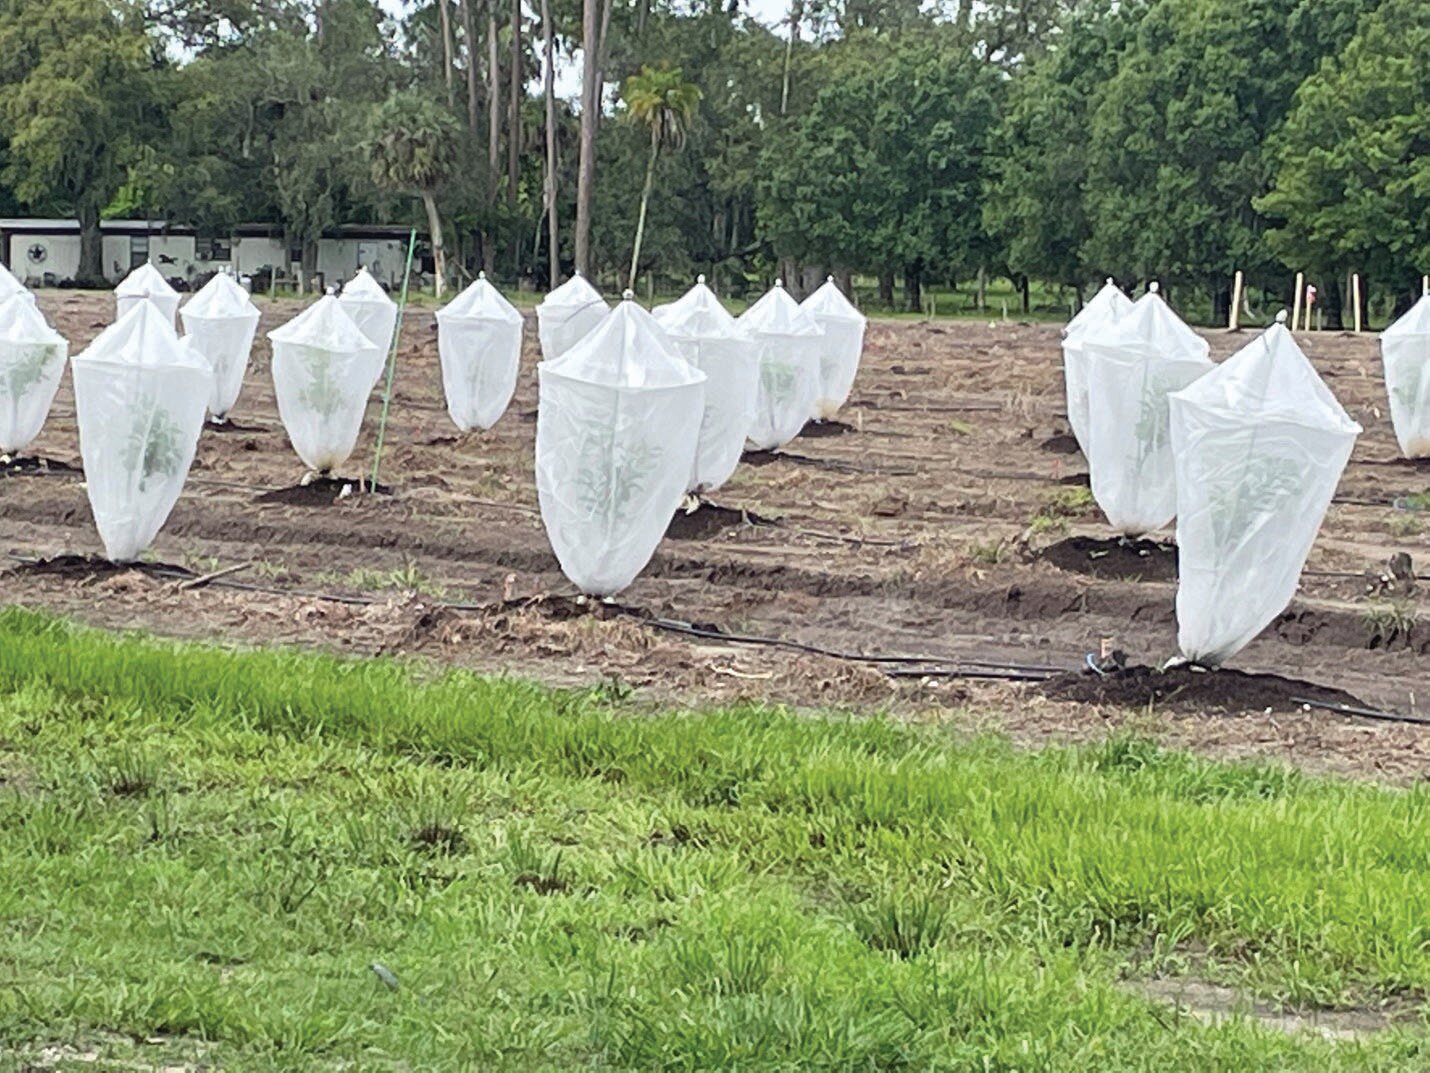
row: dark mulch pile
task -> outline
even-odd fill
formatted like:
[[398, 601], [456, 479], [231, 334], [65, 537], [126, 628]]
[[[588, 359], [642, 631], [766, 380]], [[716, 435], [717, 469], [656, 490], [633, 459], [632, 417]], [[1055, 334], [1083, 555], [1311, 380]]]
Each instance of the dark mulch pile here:
[[703, 501], [695, 511], [688, 513], [682, 509], [676, 512], [666, 532], [666, 538], [677, 540], [703, 540], [715, 538], [744, 525], [774, 526], [779, 524], [777, 520], [764, 517], [745, 510]]
[[1038, 445], [1040, 450], [1051, 453], [1060, 454], [1078, 454], [1080, 450], [1076, 437], [1069, 433], [1055, 435], [1044, 440]]
[[204, 428], [211, 432], [220, 434], [241, 433], [249, 434], [256, 433], [265, 433], [273, 431], [272, 426], [257, 424], [244, 424], [236, 421], [231, 418], [227, 418], [222, 421], [216, 422], [211, 420], [205, 422]]
[[859, 430], [847, 423], [836, 420], [809, 420], [799, 434], [799, 438], [822, 438], [856, 434]]
[[83, 470], [62, 461], [32, 456], [20, 456], [0, 463], [0, 477], [21, 476], [48, 476], [52, 475], [83, 476]]
[[336, 478], [323, 476], [315, 478], [307, 484], [300, 484], [263, 493], [254, 498], [256, 502], [308, 507], [320, 507], [333, 505], [344, 497], [375, 492], [380, 495], [392, 496], [393, 490], [391, 486], [379, 483], [374, 489], [369, 480], [361, 478]]
[[184, 567], [173, 564], [154, 562], [141, 562], [119, 563], [91, 556], [67, 554], [31, 562], [20, 563], [12, 567], [10, 572], [20, 575], [62, 577], [81, 580], [96, 579], [132, 571], [163, 580], [174, 580], [197, 577], [194, 572]]
[[1193, 714], [1245, 712], [1295, 712], [1302, 707], [1294, 698], [1302, 698], [1322, 703], [1364, 706], [1359, 699], [1342, 690], [1272, 674], [1256, 674], [1227, 669], [1204, 671], [1185, 665], [1162, 670], [1143, 666], [1128, 667], [1101, 675], [1091, 671], [1054, 677], [1036, 687], [1045, 695], [1054, 699], [1088, 704], [1111, 705], [1141, 710], [1149, 707]]
[[1177, 578], [1178, 551], [1175, 545], [1146, 539], [1098, 538], [1075, 535], [1039, 551], [1036, 557], [1065, 570], [1101, 578], [1143, 581], [1171, 581]]

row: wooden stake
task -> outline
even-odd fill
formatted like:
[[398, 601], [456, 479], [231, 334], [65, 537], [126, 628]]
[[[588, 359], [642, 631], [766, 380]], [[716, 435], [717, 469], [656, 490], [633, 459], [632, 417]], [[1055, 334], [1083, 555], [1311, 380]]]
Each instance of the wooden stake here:
[[1430, 275], [1422, 276], [1422, 296], [1425, 295], [1430, 294]]
[[1242, 270], [1236, 270], [1234, 278], [1231, 306], [1229, 313], [1228, 331], [1237, 331], [1239, 327], [1239, 315], [1244, 283], [1244, 275]]
[[1351, 279], [1353, 314], [1353, 329], [1354, 333], [1361, 333], [1363, 324], [1361, 287], [1359, 273], [1353, 273]]
[[1308, 285], [1306, 296], [1304, 315], [1304, 330], [1309, 333], [1312, 329], [1312, 315], [1314, 303], [1311, 298], [1310, 292], [1310, 288]]
[[1295, 278], [1293, 297], [1292, 315], [1290, 319], [1290, 329], [1294, 332], [1298, 326], [1303, 297], [1304, 279], [1304, 273], [1297, 272]]
[[415, 251], [416, 229], [411, 228], [397, 316], [393, 335], [387, 356], [385, 382], [369, 490], [376, 493], [379, 481], [380, 467], [389, 415], [395, 371], [396, 359], [408, 295], [411, 270]]

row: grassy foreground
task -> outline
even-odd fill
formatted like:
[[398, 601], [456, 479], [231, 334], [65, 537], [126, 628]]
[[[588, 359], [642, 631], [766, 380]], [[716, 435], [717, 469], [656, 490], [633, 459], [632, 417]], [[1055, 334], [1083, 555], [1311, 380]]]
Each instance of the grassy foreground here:
[[90, 631], [13, 609], [0, 612], [0, 1068], [135, 1068], [191, 1062], [222, 1070], [490, 1069], [1421, 1070], [1430, 1067], [1424, 1017], [1360, 1041], [1278, 1033], [1247, 1019], [1207, 1025], [1140, 998], [1118, 981], [1129, 974], [1195, 972], [1296, 1004], [1418, 1003], [1430, 982], [1430, 793], [1315, 780], [1276, 768], [1217, 765], [1131, 741], [1032, 754], [887, 722], [802, 719], [770, 708], [654, 717], [619, 711], [613, 699], [461, 674], [431, 677], [397, 663], [172, 645]]

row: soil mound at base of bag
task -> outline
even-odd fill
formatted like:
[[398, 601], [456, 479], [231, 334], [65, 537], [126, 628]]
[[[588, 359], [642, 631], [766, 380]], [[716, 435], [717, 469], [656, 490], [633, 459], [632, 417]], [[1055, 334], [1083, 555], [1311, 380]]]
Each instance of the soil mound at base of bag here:
[[0, 477], [23, 476], [72, 475], [83, 476], [82, 469], [61, 461], [35, 456], [20, 456], [0, 463]]
[[1075, 436], [1068, 433], [1055, 435], [1044, 440], [1038, 445], [1040, 450], [1049, 453], [1069, 455], [1080, 453], [1080, 447]]
[[703, 540], [715, 538], [741, 526], [776, 526], [779, 522], [745, 510], [702, 501], [696, 510], [688, 513], [682, 509], [675, 513], [665, 535], [666, 539], [681, 540]]
[[1149, 708], [1195, 714], [1247, 712], [1293, 712], [1301, 710], [1300, 698], [1321, 703], [1365, 707], [1358, 698], [1342, 690], [1272, 674], [1255, 674], [1226, 668], [1209, 671], [1184, 665], [1162, 670], [1144, 666], [1127, 667], [1101, 674], [1091, 671], [1054, 677], [1036, 687], [1048, 698], [1079, 703], [1117, 706], [1141, 710]]
[[1178, 551], [1176, 545], [1147, 539], [1099, 538], [1075, 536], [1056, 543], [1038, 552], [1036, 557], [1062, 569], [1099, 578], [1141, 581], [1173, 581], [1177, 579]]
[[848, 423], [832, 419], [827, 420], [811, 420], [805, 423], [797, 438], [821, 438], [834, 437], [858, 433], [858, 429]]
[[132, 571], [163, 580], [179, 580], [198, 577], [192, 570], [174, 564], [155, 562], [138, 562], [118, 563], [93, 556], [66, 554], [35, 561], [16, 564], [7, 571], [19, 575], [60, 577], [84, 580], [101, 578]]
[[391, 486], [379, 483], [374, 487], [369, 480], [361, 478], [336, 478], [323, 476], [315, 478], [308, 483], [272, 490], [255, 497], [256, 502], [281, 504], [293, 506], [318, 507], [334, 505], [342, 499], [357, 495], [375, 492], [380, 495], [392, 496], [393, 490]]

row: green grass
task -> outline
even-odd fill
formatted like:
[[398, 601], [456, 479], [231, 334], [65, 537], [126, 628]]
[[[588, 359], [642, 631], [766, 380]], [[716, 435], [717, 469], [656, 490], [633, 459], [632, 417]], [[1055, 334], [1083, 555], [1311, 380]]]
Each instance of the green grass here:
[[1130, 972], [1195, 970], [1264, 996], [1306, 1005], [1418, 1001], [1430, 980], [1430, 793], [1312, 779], [1283, 768], [1212, 764], [1133, 739], [1034, 753], [886, 721], [802, 717], [770, 708], [650, 716], [611, 703], [609, 691], [571, 693], [400, 663], [162, 644], [4, 610], [0, 625], [0, 1069], [17, 1068], [59, 1043], [122, 1061], [199, 1060], [219, 1069], [1264, 1070], [1422, 1070], [1430, 1061], [1423, 1020], [1363, 1040], [1331, 1043], [1238, 1020], [1209, 1027], [1133, 996], [1118, 981]]

